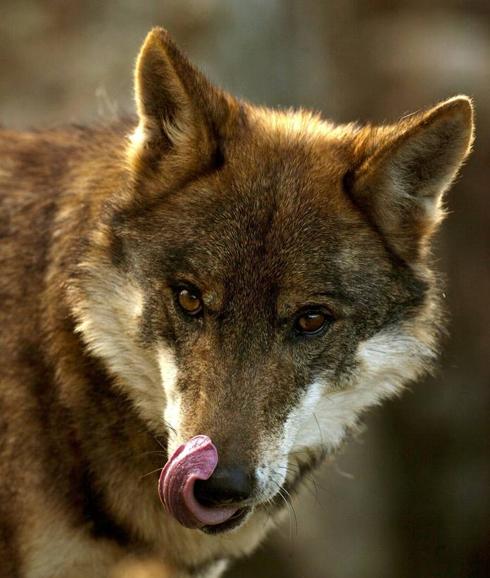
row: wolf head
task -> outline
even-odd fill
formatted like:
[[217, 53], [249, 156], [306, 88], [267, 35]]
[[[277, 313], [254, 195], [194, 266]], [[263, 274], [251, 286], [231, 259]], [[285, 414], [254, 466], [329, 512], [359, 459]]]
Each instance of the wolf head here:
[[305, 111], [279, 111], [255, 107], [215, 88], [182, 56], [163, 29], [154, 29], [147, 38], [138, 57], [135, 80], [139, 121], [124, 150], [125, 180], [105, 204], [104, 217], [94, 233], [81, 270], [75, 309], [78, 327], [88, 347], [106, 362], [108, 369], [154, 431], [167, 433], [169, 454], [195, 435], [209, 436], [220, 455], [217, 470], [200, 489], [203, 501], [256, 507], [271, 501], [328, 452], [338, 447], [364, 410], [395, 394], [432, 365], [441, 323], [437, 285], [428, 265], [430, 239], [444, 213], [440, 201], [472, 146], [472, 105], [467, 97], [456, 97], [390, 126], [337, 126]]

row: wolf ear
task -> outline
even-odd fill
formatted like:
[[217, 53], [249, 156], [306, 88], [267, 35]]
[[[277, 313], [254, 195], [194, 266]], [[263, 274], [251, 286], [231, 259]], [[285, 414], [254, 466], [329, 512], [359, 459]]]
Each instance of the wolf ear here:
[[212, 151], [219, 126], [225, 123], [228, 109], [231, 99], [221, 91], [211, 85], [177, 48], [164, 28], [154, 28], [147, 36], [138, 56], [135, 72], [135, 93], [139, 124], [131, 139], [132, 155], [139, 157], [161, 155], [163, 151], [171, 149], [188, 157], [195, 153], [203, 160], [207, 153]]
[[454, 180], [462, 163], [470, 151], [473, 138], [473, 110], [470, 98], [459, 96], [441, 103], [428, 111], [411, 116], [392, 126], [371, 129], [360, 147], [364, 150], [359, 168], [349, 178], [349, 188], [353, 199], [368, 215], [397, 253], [409, 262], [423, 257], [427, 249], [427, 241], [443, 217], [441, 206], [442, 196]]

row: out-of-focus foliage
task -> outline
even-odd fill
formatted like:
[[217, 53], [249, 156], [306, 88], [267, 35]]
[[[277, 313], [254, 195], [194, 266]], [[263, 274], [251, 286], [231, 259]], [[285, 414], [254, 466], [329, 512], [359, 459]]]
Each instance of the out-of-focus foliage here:
[[294, 505], [294, 512], [255, 556], [230, 571], [229, 576], [277, 578], [482, 578], [490, 575], [490, 467], [489, 463], [490, 355], [489, 197], [490, 139], [490, 5], [488, 0], [390, 0], [322, 2], [317, 0], [104, 0], [0, 0], [0, 122], [11, 127], [46, 126], [66, 121], [89, 122], [132, 110], [132, 68], [139, 45], [151, 25], [165, 25], [178, 42], [215, 82], [243, 97], [266, 105], [312, 107], [337, 121], [380, 122], [393, 119], [454, 94], [465, 93], [475, 98], [477, 114], [476, 149], [448, 198], [449, 217], [440, 236], [436, 254], [439, 266], [448, 276], [447, 304], [453, 318], [440, 372], [437, 376], [415, 386], [401, 399], [388, 404], [367, 418], [368, 429], [334, 464], [328, 465]]

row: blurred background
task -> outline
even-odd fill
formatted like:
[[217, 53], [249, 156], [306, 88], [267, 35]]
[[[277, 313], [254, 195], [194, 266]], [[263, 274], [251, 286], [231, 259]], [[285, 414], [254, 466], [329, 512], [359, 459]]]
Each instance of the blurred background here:
[[227, 578], [481, 578], [490, 576], [490, 306], [490, 229], [488, 175], [490, 164], [490, 2], [486, 0], [372, 0], [360, 1], [277, 0], [0, 0], [0, 122], [11, 127], [49, 126], [69, 121], [88, 122], [132, 111], [132, 69], [140, 43], [151, 26], [164, 25], [189, 55], [217, 84], [248, 100], [271, 106], [301, 106], [314, 108], [336, 121], [387, 122], [461, 92], [475, 98], [477, 117], [476, 148], [448, 199], [449, 217], [437, 241], [437, 263], [448, 279], [447, 304], [452, 320], [438, 376], [412, 386], [403, 397], [368, 415], [365, 432], [350, 444], [336, 462], [325, 467], [294, 504], [294, 512], [253, 557], [231, 568]]

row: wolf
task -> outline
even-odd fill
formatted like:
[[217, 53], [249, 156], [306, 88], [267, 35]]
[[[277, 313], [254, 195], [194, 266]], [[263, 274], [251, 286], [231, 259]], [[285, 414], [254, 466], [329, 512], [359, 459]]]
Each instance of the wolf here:
[[354, 432], [364, 411], [393, 396], [433, 366], [443, 325], [440, 284], [431, 266], [430, 240], [444, 215], [443, 197], [473, 146], [473, 110], [470, 98], [461, 95], [383, 126], [337, 125], [305, 110], [275, 110], [251, 105], [212, 85], [179, 50], [163, 28], [151, 30], [139, 53], [135, 70], [136, 116], [90, 127], [74, 126], [33, 132], [0, 131], [0, 297], [0, 578], [107, 578], [126, 560], [158, 560], [167, 577], [217, 578], [229, 562], [254, 550], [284, 511], [283, 497], [294, 493], [310, 473]]

